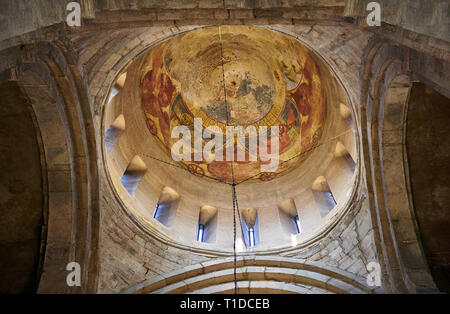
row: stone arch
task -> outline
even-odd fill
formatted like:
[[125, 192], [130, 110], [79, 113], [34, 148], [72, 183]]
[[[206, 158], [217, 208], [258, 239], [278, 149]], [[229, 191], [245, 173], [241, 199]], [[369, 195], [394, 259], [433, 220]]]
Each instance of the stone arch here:
[[[129, 71], [131, 80], [131, 69], [125, 70], [130, 63], [135, 60], [140, 53], [147, 51], [148, 48], [172, 37], [200, 27], [201, 26], [185, 26], [174, 29], [166, 30], [162, 32], [157, 29], [150, 32], [144, 36], [138, 33], [131, 33], [123, 40], [129, 43], [135, 45], [135, 49], [130, 49], [129, 45], [124, 43], [114, 45], [113, 50], [108, 52], [111, 56], [111, 61], [108, 57], [96, 60], [92, 56], [92, 62], [98, 62], [94, 67], [99, 71], [92, 74], [91, 87], [92, 99], [95, 99], [94, 106], [97, 115], [102, 115], [102, 127], [109, 124], [108, 120], [103, 118], [109, 105], [105, 100], [108, 99], [108, 94], [120, 75], [125, 71]], [[126, 209], [124, 212], [131, 220], [139, 225], [139, 228], [149, 233], [151, 237], [166, 241], [167, 239], [157, 234], [153, 234], [152, 229], [150, 229], [132, 214], [126, 207], [116, 192], [112, 191], [116, 200]], [[109, 173], [113, 167], [108, 166], [106, 154], [103, 153], [103, 166], [106, 179], [114, 186]], [[332, 230], [332, 224], [330, 226], [321, 230], [319, 239], [323, 238]], [[348, 132], [341, 136], [352, 136], [351, 142], [357, 138], [357, 133]], [[334, 225], [341, 222], [346, 214], [347, 210], [342, 212]], [[348, 209], [350, 203], [345, 195], [346, 202], [342, 202], [339, 204]], [[345, 118], [350, 119], [353, 112], [353, 105], [349, 105], [348, 109], [350, 114]], [[358, 145], [352, 143], [352, 151], [356, 156], [358, 149]], [[292, 251], [294, 246], [288, 245], [285, 249]], [[292, 237], [287, 237], [289, 245], [292, 243]], [[131, 36], [137, 36], [137, 45]], [[359, 171], [355, 176], [356, 180], [359, 182]], [[312, 216], [312, 220], [319, 216], [318, 219], [323, 219], [318, 215]], [[334, 216], [334, 212], [329, 215], [329, 217]], [[301, 41], [297, 35], [295, 39]], [[338, 189], [343, 193], [345, 189]], [[357, 189], [353, 189], [355, 196]], [[91, 65], [91, 59], [87, 62]], [[287, 34], [287, 36], [292, 36], [292, 34]], [[321, 58], [321, 53], [317, 53]], [[120, 169], [125, 168], [121, 165]], [[301, 245], [307, 246], [307, 243]], [[316, 51], [312, 47], [312, 51]], [[341, 80], [338, 80], [341, 85]], [[310, 242], [317, 240], [315, 239]]]
[[[92, 119], [90, 112], [90, 101], [83, 75], [79, 70], [77, 60], [73, 58], [73, 52], [62, 43], [58, 42], [54, 44], [42, 43], [22, 47], [23, 52], [9, 70], [11, 74], [9, 80], [16, 81], [28, 99], [36, 117], [36, 127], [41, 135], [46, 175], [48, 183], [48, 228], [44, 262], [38, 290], [40, 293], [95, 292], [97, 283], [97, 261], [98, 233], [99, 225], [97, 156]], [[66, 265], [74, 260], [81, 265], [82, 287], [68, 288], [66, 281]]]
[[[365, 279], [334, 267], [328, 266], [322, 263], [293, 258], [273, 256], [258, 256], [254, 257], [238, 257], [236, 263], [236, 279], [239, 293], [271, 293], [275, 292], [292, 293], [330, 293], [353, 294], [365, 294], [380, 293], [379, 288], [367, 286]], [[153, 293], [157, 294], [178, 293], [230, 293], [234, 291], [234, 258], [224, 258], [189, 266], [161, 275], [153, 277], [122, 291], [123, 294], [146, 294]]]
[[450, 201], [449, 186], [450, 174], [448, 166], [449, 148], [449, 142], [445, 140], [450, 130], [448, 123], [450, 115], [450, 99], [422, 82], [413, 82], [405, 111], [404, 133], [403, 133], [405, 168], [407, 183], [409, 200], [411, 204], [411, 214], [415, 219], [417, 236], [420, 240], [421, 246], [435, 284], [440, 292], [448, 293], [450, 289], [449, 255], [444, 252], [450, 251], [450, 231], [448, 227], [450, 223], [450, 209], [447, 205]]
[[36, 117], [26, 96], [16, 81], [12, 80], [10, 69], [0, 72], [1, 115], [2, 123], [0, 127], [2, 138], [0, 142], [0, 158], [2, 197], [0, 201], [1, 223], [0, 244], [2, 248], [1, 256], [0, 287], [1, 293], [36, 293], [41, 276], [46, 244], [48, 220], [48, 183], [44, 149], [40, 132], [37, 124]]
[[368, 48], [366, 63], [361, 73], [363, 80], [363, 84], [361, 96], [361, 119], [367, 119], [367, 127], [363, 127], [363, 142], [365, 162], [368, 168], [367, 179], [371, 209], [372, 221], [376, 222], [376, 237], [377, 247], [384, 269], [384, 284], [390, 292], [435, 292], [436, 290], [428, 269], [415, 228], [415, 220], [410, 200], [407, 167], [407, 160], [404, 156], [404, 142], [405, 110], [411, 85], [411, 78], [405, 61], [401, 56], [407, 55], [401, 48], [392, 46], [385, 42], [375, 42]]
[[424, 286], [424, 289], [433, 289], [434, 285], [428, 269], [427, 263], [424, 257], [416, 229], [416, 220], [410, 193], [408, 166], [408, 162], [405, 149], [405, 135], [407, 105], [412, 83], [409, 76], [402, 74], [395, 77], [391, 82], [387, 91], [384, 104], [380, 109], [380, 115], [379, 136], [381, 140], [380, 144], [380, 160], [382, 167], [383, 188], [386, 205], [389, 209], [400, 255], [407, 275], [412, 285], [416, 286], [416, 291], [420, 291]]
[[[103, 116], [100, 112], [106, 107], [105, 102], [111, 87], [130, 61], [131, 61], [143, 50], [185, 29], [175, 28], [177, 29], [167, 29], [159, 34], [145, 34], [145, 41], [142, 33], [139, 35], [136, 30], [132, 32], [125, 38], [123, 43], [114, 44], [108, 52], [109, 56], [97, 60], [86, 57], [85, 58], [91, 67], [95, 64], [95, 71], [85, 68], [92, 80], [90, 80], [90, 91], [93, 101], [93, 109], [97, 118], [97, 122], [104, 123], [99, 116]], [[348, 219], [341, 219], [331, 226], [323, 231], [317, 239], [321, 242], [311, 246], [311, 241], [302, 246], [299, 254], [299, 247], [293, 247], [289, 246], [283, 253], [287, 252], [292, 255], [298, 254], [300, 256], [313, 256], [317, 259], [326, 259], [327, 257], [315, 254], [318, 247], [327, 245], [333, 237], [338, 237], [339, 232], [346, 228], [353, 228], [352, 221], [353, 216], [350, 214]], [[131, 215], [127, 212], [122, 210], [123, 204], [118, 196], [112, 192], [111, 199], [118, 202], [119, 206], [104, 206], [105, 210], [109, 211], [114, 215], [122, 217], [126, 217], [126, 222], [130, 221], [131, 229], [136, 230], [143, 234], [144, 239], [151, 241], [155, 239], [171, 247], [184, 250], [185, 247], [180, 246], [174, 241], [159, 236], [149, 232]], [[364, 197], [360, 197], [359, 193], [355, 192], [351, 199], [356, 203], [351, 206], [349, 201], [349, 212], [361, 213], [360, 216], [368, 217], [366, 206], [360, 211]], [[370, 248], [357, 251], [363, 255], [367, 254], [371, 260], [373, 258], [372, 239], [372, 230], [365, 230], [365, 225], [369, 223], [364, 222], [363, 233], [361, 237], [365, 239], [366, 246]], [[366, 272], [365, 263], [365, 258], [357, 256], [358, 262], [350, 270], [356, 272], [362, 275]], [[207, 252], [209, 254], [222, 256], [227, 255], [221, 252], [207, 251], [194, 247], [191, 252], [201, 254]], [[354, 147], [354, 153], [359, 154], [359, 147]], [[351, 267], [342, 262], [344, 270]], [[91, 53], [87, 49], [80, 52], [82, 58], [84, 52]], [[148, 271], [145, 277], [149, 277], [154, 272]], [[154, 269], [156, 267], [144, 265], [144, 268]], [[105, 181], [109, 180], [109, 176], [105, 174]], [[331, 229], [340, 224], [339, 229]], [[97, 132], [97, 139], [101, 138], [98, 134], [103, 132]], [[149, 247], [145, 247], [146, 252], [150, 251]], [[109, 191], [105, 187], [105, 196]], [[330, 247], [340, 240], [332, 242]], [[109, 265], [105, 262], [104, 269]], [[356, 110], [350, 111], [356, 114]], [[359, 228], [355, 223], [355, 229]], [[334, 261], [333, 265], [339, 264]], [[354, 110], [354, 105], [350, 107]], [[106, 164], [104, 168], [107, 172]], [[120, 290], [116, 286], [115, 290]], [[127, 284], [121, 283], [122, 286]]]

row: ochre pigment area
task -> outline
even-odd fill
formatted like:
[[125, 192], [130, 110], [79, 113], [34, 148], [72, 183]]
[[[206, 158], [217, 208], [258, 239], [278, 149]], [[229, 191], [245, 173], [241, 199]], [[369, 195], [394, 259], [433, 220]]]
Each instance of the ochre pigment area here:
[[[195, 175], [214, 178], [227, 183], [234, 182], [261, 180], [266, 181], [295, 168], [306, 156], [308, 151], [318, 144], [321, 137], [326, 116], [326, 104], [318, 67], [307, 49], [294, 39], [275, 32], [260, 28], [236, 26], [232, 27], [213, 27], [195, 31], [173, 38], [153, 48], [148, 54], [142, 71], [141, 88], [142, 105], [145, 113], [148, 127], [152, 135], [157, 137], [160, 143], [169, 154], [172, 146], [179, 138], [170, 138], [173, 128], [180, 125], [188, 126], [193, 132], [194, 126], [194, 118], [201, 118], [203, 128], [217, 126], [223, 139], [224, 146], [214, 151], [215, 156], [223, 153], [223, 161], [214, 160], [208, 163], [205, 159], [196, 162], [180, 161]], [[279, 168], [272, 172], [260, 172], [263, 161], [257, 153], [256, 161], [251, 161], [248, 141], [248, 137], [261, 135], [261, 127], [279, 126], [279, 137], [272, 136], [270, 140], [279, 142]], [[256, 127], [257, 134], [245, 134], [234, 138], [235, 155], [240, 145], [245, 150], [246, 160], [232, 162], [226, 160], [225, 151], [226, 140], [225, 133], [227, 125], [247, 127], [252, 126]], [[193, 137], [191, 142], [192, 161], [194, 158]], [[263, 141], [258, 141], [259, 146], [267, 144]], [[204, 138], [202, 148], [209, 140]]]

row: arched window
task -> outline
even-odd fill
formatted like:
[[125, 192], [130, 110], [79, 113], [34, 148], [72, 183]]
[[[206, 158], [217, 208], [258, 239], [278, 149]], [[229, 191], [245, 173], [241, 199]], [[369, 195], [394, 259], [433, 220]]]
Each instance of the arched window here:
[[199, 223], [198, 225], [197, 234], [197, 241], [199, 242], [203, 242], [204, 240], [204, 225]]
[[326, 179], [324, 176], [319, 176], [312, 185], [312, 189], [315, 201], [318, 209], [322, 217], [328, 214], [337, 204], [337, 203]]
[[115, 86], [114, 85], [111, 89], [108, 100], [108, 103], [112, 103], [110, 102], [119, 94], [120, 90], [121, 89], [119, 89]]
[[135, 156], [129, 164], [120, 181], [129, 194], [132, 195], [134, 194], [139, 185], [139, 184], [147, 171], [147, 167], [143, 161], [139, 156]]
[[178, 193], [173, 189], [169, 187], [164, 187], [162, 190], [153, 214], [153, 218], [158, 221], [164, 225], [169, 226], [173, 223], [178, 205], [178, 202], [180, 197]]
[[283, 230], [290, 234], [297, 234], [301, 233], [301, 229], [299, 216], [297, 210], [294, 200], [290, 198], [278, 205], [279, 212], [281, 225]]
[[124, 87], [127, 75], [126, 73], [122, 73], [118, 78], [116, 82], [112, 87], [109, 95], [108, 102], [109, 103], [119, 94], [123, 87]]
[[330, 191], [325, 191], [327, 192], [323, 192], [325, 198], [328, 205], [328, 207], [330, 210], [334, 208], [337, 204], [337, 203], [332, 192]]
[[346, 105], [342, 103], [340, 103], [340, 107], [339, 109], [341, 118], [346, 122], [349, 127], [352, 127], [353, 125], [353, 121], [351, 112], [350, 108]]
[[170, 211], [170, 203], [166, 204], [157, 204], [154, 211], [153, 218], [163, 223], [165, 214], [169, 209]]
[[296, 226], [297, 234], [299, 234], [303, 231], [302, 230], [299, 217], [300, 216], [296, 215], [293, 220], [294, 220], [295, 226]]
[[242, 223], [243, 235], [244, 241], [246, 246], [251, 247], [255, 246], [259, 244], [258, 223], [257, 210], [253, 208], [247, 208], [242, 211], [242, 218], [243, 216]]
[[254, 227], [249, 227], [248, 229], [249, 245], [251, 246], [255, 246], [255, 232]]
[[217, 212], [218, 212], [217, 208], [209, 205], [205, 205], [200, 208], [198, 224], [197, 229], [197, 234], [196, 238], [198, 242], [209, 242], [207, 243], [215, 242], [215, 238], [217, 227]]
[[108, 152], [110, 152], [125, 130], [125, 119], [123, 114], [120, 114], [109, 127], [105, 134], [105, 143], [107, 151]]
[[356, 165], [356, 164], [349, 152], [342, 141], [337, 141], [336, 145], [333, 163], [337, 163], [337, 164], [348, 177], [350, 177], [353, 175]]

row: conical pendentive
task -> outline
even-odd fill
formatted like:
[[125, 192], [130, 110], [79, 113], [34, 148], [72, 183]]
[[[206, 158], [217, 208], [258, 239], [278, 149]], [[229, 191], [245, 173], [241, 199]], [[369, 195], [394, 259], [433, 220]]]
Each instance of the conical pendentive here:
[[206, 226], [216, 215], [218, 211], [218, 210], [216, 207], [207, 205], [205, 205], [200, 208], [199, 223], [202, 225]]
[[112, 87], [110, 93], [108, 100], [108, 103], [110, 103], [120, 92], [123, 88], [124, 87], [127, 75], [128, 74], [124, 73], [120, 75], [117, 80]]
[[130, 195], [133, 195], [137, 189], [140, 182], [146, 173], [147, 171], [147, 167], [143, 161], [140, 157], [136, 155], [130, 162], [128, 166], [121, 179], [121, 182]]
[[168, 204], [177, 201], [180, 197], [180, 195], [172, 188], [166, 186], [162, 189], [158, 202], [158, 204]]
[[250, 228], [255, 226], [257, 215], [257, 210], [254, 208], [247, 208], [243, 210], [242, 211], [242, 216], [247, 226], [248, 227]]
[[115, 87], [120, 90], [121, 89], [124, 87], [127, 75], [126, 71], [125, 73], [121, 74], [118, 78], [115, 84]]
[[107, 150], [107, 152], [110, 152], [121, 136], [125, 131], [126, 126], [125, 121], [124, 115], [120, 114], [109, 127], [105, 134], [105, 143]]
[[287, 215], [292, 218], [295, 218], [298, 214], [297, 209], [295, 203], [293, 199], [289, 198], [278, 205], [278, 208]]
[[334, 152], [334, 157], [338, 158], [340, 157], [344, 157], [350, 154], [349, 153], [349, 152], [345, 146], [341, 141], [339, 141], [336, 143], [335, 154]]
[[351, 112], [350, 108], [346, 105], [342, 103], [340, 103], [340, 112], [341, 118], [345, 120], [349, 118], [351, 116]]
[[120, 114], [114, 121], [110, 126], [116, 130], [121, 131], [125, 131], [126, 124], [125, 123], [125, 119], [123, 114]]
[[141, 174], [146, 172], [148, 168], [147, 167], [143, 160], [138, 156], [137, 155], [133, 157], [126, 170], [126, 173], [130, 175], [132, 175]]
[[323, 176], [319, 176], [313, 183], [311, 187], [311, 188], [313, 191], [322, 192], [329, 192], [331, 191], [328, 183], [325, 177]]

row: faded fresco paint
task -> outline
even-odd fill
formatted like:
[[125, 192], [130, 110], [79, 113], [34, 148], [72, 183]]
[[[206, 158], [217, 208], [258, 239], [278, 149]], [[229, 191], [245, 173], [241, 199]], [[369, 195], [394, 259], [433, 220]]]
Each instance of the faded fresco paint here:
[[[197, 30], [178, 36], [158, 45], [148, 52], [141, 76], [141, 99], [150, 133], [157, 137], [162, 147], [170, 154], [171, 147], [177, 139], [170, 139], [171, 129], [182, 124], [193, 130], [193, 117], [202, 118], [203, 127], [217, 125], [225, 136], [226, 125], [239, 126], [279, 126], [279, 137], [270, 139], [279, 141], [279, 167], [274, 173], [260, 173], [261, 160], [251, 161], [233, 162], [235, 181], [239, 182], [251, 178], [246, 182], [268, 181], [295, 168], [307, 156], [306, 152], [319, 143], [322, 134], [326, 116], [326, 104], [318, 67], [306, 48], [294, 39], [279, 33], [256, 27], [232, 26], [224, 26]], [[198, 162], [179, 161], [197, 176], [210, 176], [231, 184], [231, 161], [205, 161]], [[247, 148], [247, 141], [236, 137], [234, 145], [241, 145]], [[224, 149], [214, 152], [218, 154], [223, 153]]]

